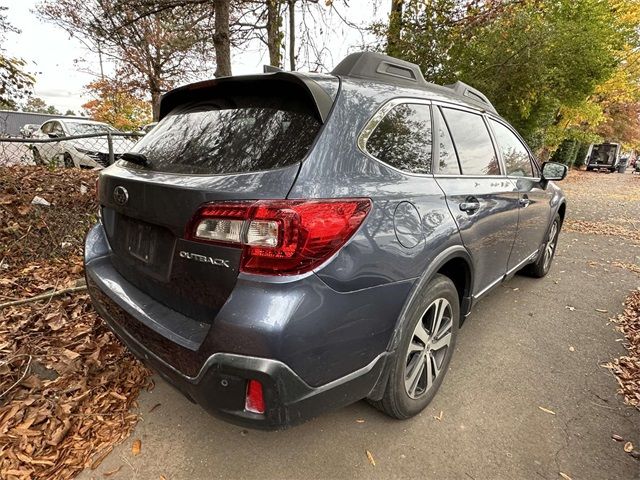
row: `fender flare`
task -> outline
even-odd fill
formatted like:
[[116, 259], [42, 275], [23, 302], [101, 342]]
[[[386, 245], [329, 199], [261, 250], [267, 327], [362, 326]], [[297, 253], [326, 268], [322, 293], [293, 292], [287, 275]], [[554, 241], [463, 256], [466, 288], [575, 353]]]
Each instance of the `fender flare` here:
[[442, 267], [449, 261], [453, 259], [460, 258], [466, 262], [470, 272], [467, 291], [461, 300], [461, 317], [464, 318], [469, 312], [471, 305], [471, 297], [473, 290], [473, 263], [470, 255], [466, 248], [459, 244], [448, 247], [438, 254], [429, 264], [427, 268], [415, 283], [411, 290], [399, 315], [390, 341], [387, 350], [394, 351], [401, 336], [402, 329], [406, 322], [406, 314], [416, 297], [433, 278]]
[[459, 258], [465, 261], [469, 268], [469, 284], [461, 303], [461, 321], [468, 313], [471, 307], [471, 293], [473, 290], [473, 264], [469, 253], [464, 246], [460, 244], [456, 244], [446, 248], [437, 255], [429, 264], [427, 268], [414, 284], [397, 319], [392, 336], [387, 347], [388, 356], [383, 370], [374, 387], [367, 398], [371, 401], [379, 401], [383, 397], [387, 384], [390, 373], [394, 363], [393, 358], [399, 340], [402, 336], [403, 330], [406, 324], [406, 314], [415, 299], [424, 289], [424, 288], [444, 265], [449, 261], [453, 259]]

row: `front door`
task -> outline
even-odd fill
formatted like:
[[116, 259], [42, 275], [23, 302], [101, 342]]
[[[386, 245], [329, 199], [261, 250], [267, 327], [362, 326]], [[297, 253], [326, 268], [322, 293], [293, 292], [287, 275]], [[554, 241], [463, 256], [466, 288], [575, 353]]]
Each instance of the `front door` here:
[[529, 151], [519, 137], [506, 124], [491, 118], [489, 123], [494, 134], [499, 151], [508, 177], [513, 183], [519, 194], [519, 212], [518, 229], [508, 266], [508, 270], [516, 270], [537, 253], [543, 241], [550, 223], [551, 205], [551, 191], [541, 188], [538, 168], [534, 164]]
[[455, 108], [441, 107], [441, 111], [434, 109], [439, 141], [436, 146], [438, 171], [436, 178], [446, 197], [449, 209], [456, 221], [464, 244], [472, 257], [475, 278], [473, 295], [477, 297], [503, 278], [507, 270], [508, 260], [517, 231], [519, 196], [514, 183], [503, 175], [483, 116], [474, 112]]

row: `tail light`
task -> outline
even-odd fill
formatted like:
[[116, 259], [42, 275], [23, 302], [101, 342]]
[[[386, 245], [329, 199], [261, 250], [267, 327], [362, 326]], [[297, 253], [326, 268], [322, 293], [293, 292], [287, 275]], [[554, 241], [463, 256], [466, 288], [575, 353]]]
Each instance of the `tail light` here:
[[307, 272], [321, 264], [337, 251], [356, 231], [371, 209], [371, 201], [367, 199], [341, 199], [337, 200], [276, 200], [240, 202], [223, 202], [207, 204], [201, 207], [187, 227], [186, 239], [243, 248], [241, 267], [242, 272], [272, 275], [289, 275]]

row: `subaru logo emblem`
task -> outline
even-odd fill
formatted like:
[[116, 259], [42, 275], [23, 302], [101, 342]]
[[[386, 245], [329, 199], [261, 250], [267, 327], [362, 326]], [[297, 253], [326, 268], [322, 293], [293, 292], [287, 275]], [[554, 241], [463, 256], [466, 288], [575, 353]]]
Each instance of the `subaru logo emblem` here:
[[116, 204], [122, 206], [126, 204], [129, 198], [129, 196], [128, 192], [126, 188], [122, 186], [116, 186], [113, 192], [113, 198]]

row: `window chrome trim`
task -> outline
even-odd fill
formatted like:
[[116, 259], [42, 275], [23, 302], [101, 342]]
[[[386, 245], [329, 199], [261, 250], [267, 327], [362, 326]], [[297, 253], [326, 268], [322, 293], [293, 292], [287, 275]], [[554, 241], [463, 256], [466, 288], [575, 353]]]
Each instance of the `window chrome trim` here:
[[[384, 165], [384, 166], [404, 175], [433, 178], [433, 173], [413, 173], [395, 167], [376, 157], [366, 149], [367, 142], [371, 135], [387, 114], [398, 105], [403, 104], [415, 104], [431, 106], [433, 102], [429, 99], [414, 97], [398, 97], [387, 101], [375, 112], [367, 122], [358, 135], [357, 142], [358, 149], [369, 158]], [[433, 112], [430, 108], [430, 117], [432, 133], [431, 170], [433, 171]]]
[[[462, 111], [480, 116], [487, 130], [496, 159], [501, 172], [501, 175], [466, 175], [462, 173], [457, 175], [453, 174], [448, 174], [444, 175], [435, 174], [435, 176], [446, 177], [481, 178], [507, 178], [506, 169], [502, 163], [501, 156], [497, 148], [497, 144], [493, 136], [493, 133], [488, 122], [486, 111], [482, 109], [477, 109], [453, 103], [450, 103], [439, 100], [433, 102], [433, 107], [441, 107], [459, 110]], [[462, 171], [462, 164], [459, 158], [457, 147], [451, 131], [449, 131], [456, 153], [461, 171]], [[447, 122], [443, 111], [441, 113], [445, 122]]]
[[[513, 133], [520, 142], [525, 148], [529, 156], [533, 169], [537, 171], [535, 173], [541, 174], [541, 165], [531, 150], [529, 146], [516, 129], [503, 119], [495, 114], [491, 113], [486, 114], [488, 120], [493, 120], [499, 123]], [[534, 178], [536, 178], [534, 174]]]

